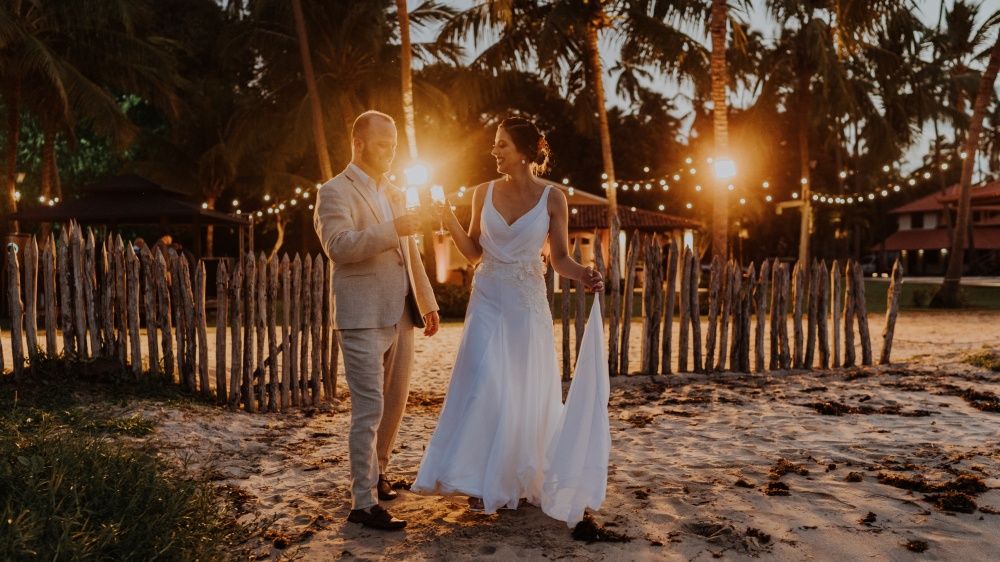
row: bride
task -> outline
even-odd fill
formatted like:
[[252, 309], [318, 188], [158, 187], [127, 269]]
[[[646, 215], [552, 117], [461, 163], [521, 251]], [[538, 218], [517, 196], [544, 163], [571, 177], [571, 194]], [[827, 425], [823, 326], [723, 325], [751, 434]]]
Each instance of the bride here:
[[598, 508], [605, 495], [610, 437], [607, 424], [607, 372], [599, 332], [603, 327], [596, 301], [585, 336], [586, 343], [577, 358], [577, 372], [565, 407], [561, 400], [561, 386], [554, 348], [553, 323], [545, 292], [542, 248], [548, 239], [551, 264], [558, 275], [581, 282], [590, 291], [603, 291], [601, 272], [577, 263], [568, 253], [568, 203], [563, 192], [535, 176], [545, 169], [549, 155], [548, 143], [533, 123], [520, 117], [505, 118], [497, 129], [492, 153], [502, 178], [475, 187], [470, 228], [465, 231], [447, 205], [440, 212], [459, 251], [477, 266], [463, 333], [444, 407], [411, 489], [424, 494], [467, 495], [471, 510], [493, 513], [499, 508], [516, 509], [522, 500], [541, 506], [550, 515], [573, 524], [581, 518], [585, 507]]

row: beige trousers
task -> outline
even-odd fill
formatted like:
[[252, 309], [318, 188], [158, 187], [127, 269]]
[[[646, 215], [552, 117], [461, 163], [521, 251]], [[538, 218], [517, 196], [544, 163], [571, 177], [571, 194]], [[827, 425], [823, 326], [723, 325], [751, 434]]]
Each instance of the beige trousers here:
[[414, 352], [413, 324], [408, 307], [404, 307], [403, 316], [395, 326], [370, 329], [339, 330], [338, 335], [344, 361], [346, 377], [351, 397], [351, 422], [348, 442], [351, 468], [352, 509], [366, 509], [378, 503], [376, 487], [380, 473], [385, 473], [407, 400]]

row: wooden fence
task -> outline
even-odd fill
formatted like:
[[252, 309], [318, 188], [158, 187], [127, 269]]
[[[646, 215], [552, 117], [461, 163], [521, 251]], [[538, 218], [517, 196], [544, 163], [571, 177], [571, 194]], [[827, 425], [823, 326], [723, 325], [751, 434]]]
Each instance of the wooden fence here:
[[[680, 372], [759, 372], [780, 370], [849, 367], [857, 365], [855, 335], [861, 350], [860, 365], [872, 365], [874, 360], [862, 271], [857, 261], [833, 262], [829, 266], [823, 261], [793, 265], [776, 259], [742, 268], [735, 262], [716, 259], [710, 265], [707, 283], [707, 314], [702, 313], [700, 285], [701, 266], [689, 247], [681, 249], [673, 239], [667, 245], [657, 236], [634, 232], [625, 257], [625, 271], [620, 274], [617, 244], [609, 244], [611, 255], [605, 265], [599, 231], [594, 241], [596, 267], [605, 273], [609, 293], [601, 296], [608, 325], [610, 374], [672, 374], [676, 349], [676, 369]], [[579, 285], [562, 279], [563, 296], [561, 314], [563, 360], [562, 375], [567, 380], [571, 373], [570, 346], [571, 310], [576, 309], [574, 331], [577, 351], [582, 338], [586, 294]], [[896, 261], [889, 285], [879, 364], [889, 364], [902, 284], [901, 266]], [[640, 262], [643, 266], [641, 348], [639, 366], [629, 365], [635, 275]], [[674, 321], [675, 313], [680, 319], [675, 347]], [[707, 315], [707, 333], [702, 334], [702, 321]], [[611, 240], [618, 239], [617, 229], [611, 228]], [[548, 283], [551, 303], [553, 283]], [[791, 338], [788, 329], [789, 317], [792, 325]], [[573, 251], [579, 256], [579, 245]]]
[[[331, 262], [320, 255], [275, 259], [247, 254], [238, 260], [219, 261], [215, 274], [214, 340], [209, 342], [206, 267], [168, 250], [135, 249], [117, 236], [97, 242], [92, 231], [71, 224], [40, 247], [32, 237], [24, 248], [8, 247], [6, 274], [11, 331], [10, 355], [14, 377], [20, 379], [38, 352], [86, 360], [99, 356], [113, 359], [136, 376], [165, 375], [188, 390], [235, 408], [272, 412], [329, 401], [336, 396], [338, 347], [332, 325]], [[855, 366], [855, 336], [859, 337], [862, 366], [874, 363], [861, 269], [856, 262], [800, 265], [771, 260], [743, 269], [734, 262], [713, 261], [707, 283], [707, 330], [703, 338], [700, 285], [701, 267], [690, 249], [635, 232], [627, 251], [623, 273], [615, 243], [605, 266], [599, 234], [594, 246], [596, 266], [606, 273], [608, 293], [600, 295], [608, 324], [610, 374], [673, 373], [675, 348], [677, 372], [749, 372]], [[561, 279], [562, 377], [568, 379], [583, 339], [587, 297], [579, 283]], [[889, 362], [902, 278], [897, 262], [890, 281], [880, 364]], [[629, 365], [635, 273], [641, 262], [644, 273], [639, 365]], [[550, 267], [545, 279], [551, 305], [554, 298], [554, 276]], [[44, 343], [39, 341], [39, 300], [43, 305]], [[0, 371], [4, 369], [5, 353], [0, 339]], [[681, 318], [675, 342], [674, 313]], [[571, 345], [571, 320], [576, 340]]]
[[[331, 262], [320, 256], [273, 259], [249, 254], [229, 264], [220, 260], [216, 272], [215, 341], [209, 342], [206, 300], [206, 271], [204, 262], [193, 264], [172, 250], [140, 248], [138, 252], [118, 236], [97, 242], [92, 231], [70, 224], [55, 241], [48, 239], [40, 249], [32, 237], [23, 249], [8, 245], [6, 274], [11, 330], [12, 372], [19, 379], [38, 352], [52, 356], [63, 355], [84, 361], [99, 356], [113, 359], [139, 377], [165, 374], [185, 389], [248, 411], [278, 411], [330, 401], [336, 395], [337, 347], [332, 325]], [[38, 340], [38, 298], [44, 303], [44, 346]], [[0, 371], [3, 367], [4, 351], [0, 345]], [[210, 376], [210, 363], [214, 359], [214, 378]]]

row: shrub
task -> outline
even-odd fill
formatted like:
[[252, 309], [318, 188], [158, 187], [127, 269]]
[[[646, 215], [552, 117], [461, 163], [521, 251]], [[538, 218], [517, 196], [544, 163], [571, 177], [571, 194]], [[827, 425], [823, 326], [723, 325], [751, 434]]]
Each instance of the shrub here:
[[432, 284], [436, 300], [440, 309], [439, 313], [442, 318], [447, 319], [464, 319], [471, 293], [471, 288], [455, 284]]

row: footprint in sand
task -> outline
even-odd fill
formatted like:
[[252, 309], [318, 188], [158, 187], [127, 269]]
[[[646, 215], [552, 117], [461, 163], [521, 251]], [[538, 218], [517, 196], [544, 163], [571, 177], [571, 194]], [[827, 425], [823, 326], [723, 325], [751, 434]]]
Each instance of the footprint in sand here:
[[498, 547], [491, 545], [485, 545], [479, 548], [479, 553], [482, 555], [492, 555], [496, 553]]

